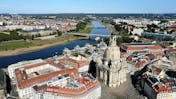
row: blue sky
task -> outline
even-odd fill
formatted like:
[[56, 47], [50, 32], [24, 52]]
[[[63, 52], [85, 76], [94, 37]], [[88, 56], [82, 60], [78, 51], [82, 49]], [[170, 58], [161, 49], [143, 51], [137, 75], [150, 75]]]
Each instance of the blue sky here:
[[0, 13], [176, 13], [176, 0], [0, 0]]

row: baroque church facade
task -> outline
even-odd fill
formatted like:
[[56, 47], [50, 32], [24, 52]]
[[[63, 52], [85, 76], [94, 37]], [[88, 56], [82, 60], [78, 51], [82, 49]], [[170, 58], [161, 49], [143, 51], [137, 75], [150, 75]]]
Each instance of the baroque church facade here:
[[116, 87], [120, 85], [126, 81], [127, 79], [127, 74], [128, 70], [127, 69], [126, 62], [122, 57], [121, 59], [120, 48], [117, 46], [116, 41], [116, 36], [112, 36], [114, 37], [110, 37], [110, 41], [109, 44], [105, 50], [104, 53], [103, 57], [98, 57], [96, 63], [96, 71], [97, 77], [99, 80], [101, 82], [106, 85], [110, 87]]

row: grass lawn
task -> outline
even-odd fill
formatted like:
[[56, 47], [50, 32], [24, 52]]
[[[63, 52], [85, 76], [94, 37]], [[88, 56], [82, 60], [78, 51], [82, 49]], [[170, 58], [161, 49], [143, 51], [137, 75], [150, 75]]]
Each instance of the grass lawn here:
[[31, 46], [33, 44], [31, 42], [27, 42], [23, 40], [24, 41], [20, 41], [8, 42], [0, 43], [0, 51], [13, 50], [14, 50], [18, 48], [26, 48]]
[[11, 42], [6, 42], [0, 43], [0, 51], [15, 50], [16, 49], [23, 48], [27, 48], [35, 46], [41, 46], [47, 44], [52, 44], [58, 42], [62, 42], [60, 43], [65, 42], [66, 42], [70, 40], [78, 38], [79, 37], [67, 36], [61, 36], [59, 37], [55, 38], [57, 39], [49, 40], [36, 40], [30, 41], [28, 42], [24, 40]]

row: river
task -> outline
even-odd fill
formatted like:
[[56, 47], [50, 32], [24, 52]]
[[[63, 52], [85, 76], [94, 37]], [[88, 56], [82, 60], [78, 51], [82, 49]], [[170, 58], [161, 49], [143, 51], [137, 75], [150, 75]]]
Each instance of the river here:
[[[111, 31], [106, 27], [103, 25], [101, 21], [93, 21], [92, 24], [94, 28], [92, 29], [91, 34], [98, 34], [102, 35], [100, 34], [107, 35], [107, 37], [111, 35]], [[96, 38], [96, 36], [91, 36], [90, 39], [92, 40]], [[103, 38], [107, 38], [105, 37], [100, 37]]]
[[[38, 58], [44, 59], [54, 56], [57, 51], [57, 55], [61, 55], [63, 51], [64, 48], [73, 49], [76, 45], [80, 45], [78, 46], [83, 47], [85, 44], [90, 43], [88, 44], [93, 44], [97, 43], [93, 40], [75, 40], [77, 41], [73, 41], [65, 44], [59, 45], [52, 47], [36, 51], [22, 54], [10, 56], [2, 57], [0, 57], [0, 68], [6, 68], [8, 65], [16, 63], [22, 61], [29, 60], [40, 59]], [[94, 28], [91, 33], [100, 33], [109, 35], [110, 33], [110, 31], [106, 28], [104, 27], [100, 21], [93, 21], [92, 23], [94, 27]]]
[[95, 44], [95, 42], [94, 41], [86, 40], [75, 40], [77, 41], [72, 41], [72, 42], [61, 45], [56, 46], [44, 49], [41, 50], [28, 53], [16, 55], [12, 56], [0, 57], [0, 67], [3, 68], [7, 67], [8, 65], [22, 61], [27, 60], [40, 59], [38, 58], [44, 59], [54, 56], [57, 51], [58, 56], [59, 55], [61, 55], [64, 48], [72, 49], [77, 45], [79, 45], [81, 47], [88, 43], [91, 44]]

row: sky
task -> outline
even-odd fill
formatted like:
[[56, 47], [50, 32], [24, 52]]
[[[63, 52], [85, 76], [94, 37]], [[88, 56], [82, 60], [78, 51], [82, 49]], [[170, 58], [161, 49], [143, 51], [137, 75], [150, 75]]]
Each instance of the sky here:
[[34, 14], [40, 13], [38, 14], [47, 13], [176, 13], [176, 0], [0, 0], [0, 13], [12, 13], [16, 14], [21, 13], [27, 14], [28, 13], [36, 13]]

